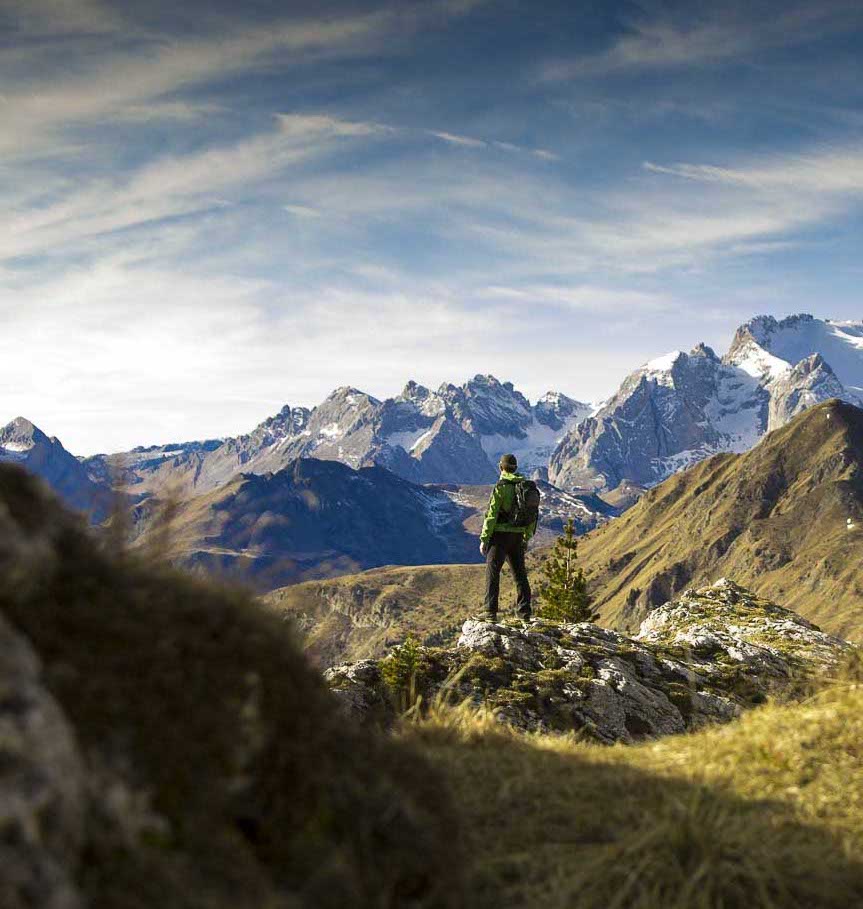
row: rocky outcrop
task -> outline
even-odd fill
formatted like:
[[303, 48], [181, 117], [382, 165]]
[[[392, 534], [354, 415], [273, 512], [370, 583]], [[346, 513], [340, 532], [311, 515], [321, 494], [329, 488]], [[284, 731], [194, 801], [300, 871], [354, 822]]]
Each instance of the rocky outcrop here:
[[40, 661], [29, 644], [0, 617], [0, 868], [0, 904], [6, 909], [75, 909], [82, 905], [74, 878], [84, 834], [85, 796], [85, 775], [74, 734], [58, 704], [42, 684]]
[[[427, 700], [443, 693], [457, 702], [467, 698], [492, 708], [499, 720], [525, 730], [577, 731], [602, 743], [627, 742], [689, 730], [711, 722], [726, 721], [769, 696], [797, 692], [812, 674], [825, 672], [853, 646], [823, 632], [794, 613], [758, 597], [724, 578], [711, 586], [686, 591], [679, 599], [656, 610], [643, 624], [639, 634], [632, 638], [590, 623], [561, 624], [535, 619], [526, 625], [495, 624], [476, 620], [465, 621], [456, 649], [424, 649], [415, 669], [414, 684]], [[347, 711], [365, 720], [392, 718], [399, 693], [389, 691], [383, 681], [386, 660], [349, 664], [331, 669], [326, 676]]]

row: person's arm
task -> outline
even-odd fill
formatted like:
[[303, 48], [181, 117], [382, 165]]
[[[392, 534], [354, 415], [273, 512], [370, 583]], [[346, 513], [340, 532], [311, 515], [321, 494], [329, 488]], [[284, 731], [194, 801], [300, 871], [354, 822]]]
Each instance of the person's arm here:
[[524, 533], [524, 544], [526, 548], [531, 538], [535, 535], [538, 521], [534, 520], [529, 526], [525, 528]]
[[482, 529], [480, 539], [481, 543], [489, 544], [495, 529], [501, 505], [502, 495], [500, 487], [496, 485], [493, 490], [491, 495]]

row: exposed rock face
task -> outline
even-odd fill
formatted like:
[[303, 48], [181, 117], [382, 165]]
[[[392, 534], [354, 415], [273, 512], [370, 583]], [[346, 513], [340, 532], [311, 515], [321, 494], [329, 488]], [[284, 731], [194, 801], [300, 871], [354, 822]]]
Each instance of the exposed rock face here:
[[677, 352], [646, 364], [628, 377], [617, 392], [595, 415], [585, 420], [563, 439], [551, 458], [549, 476], [556, 485], [612, 489], [624, 481], [641, 485], [649, 485], [720, 450], [743, 451], [753, 445], [766, 428], [768, 398], [756, 379], [736, 367], [723, 364], [710, 348], [700, 344], [689, 353]]
[[739, 328], [728, 352], [721, 360], [702, 343], [687, 354], [678, 351], [649, 362], [626, 378], [615, 395], [588, 419], [569, 431], [553, 454], [549, 468], [550, 480], [560, 486], [578, 485], [611, 490], [623, 480], [650, 487], [679, 470], [718, 452], [742, 452], [752, 447], [765, 432], [779, 428], [804, 409], [834, 397], [856, 405], [863, 404], [863, 322], [833, 322], [802, 314], [779, 321], [770, 316], [754, 318]]
[[40, 663], [29, 644], [0, 617], [0, 868], [0, 904], [6, 909], [74, 909], [82, 905], [74, 880], [84, 831], [85, 776], [74, 735], [58, 704], [42, 685]]
[[[790, 692], [812, 674], [824, 672], [853, 646], [823, 632], [790, 611], [758, 598], [725, 578], [711, 586], [687, 591], [679, 599], [653, 612], [634, 639], [589, 623], [563, 625], [536, 619], [524, 627], [470, 620], [465, 622], [455, 650], [426, 649], [417, 677], [428, 698], [447, 683], [456, 702], [466, 697], [493, 707], [500, 721], [528, 730], [576, 730], [602, 742], [626, 742], [693, 729], [709, 722], [728, 720], [768, 695]], [[379, 663], [368, 661], [330, 669], [327, 678], [349, 711], [365, 719], [388, 716]]]
[[768, 431], [778, 428], [786, 424], [805, 409], [834, 398], [842, 398], [847, 392], [829, 365], [820, 354], [814, 354], [798, 362], [789, 372], [780, 375], [770, 383], [770, 398], [768, 422]]
[[373, 660], [364, 660], [354, 663], [326, 670], [324, 674], [325, 680], [330, 684], [344, 711], [350, 716], [366, 721], [384, 714], [389, 708], [378, 662]]
[[760, 598], [724, 577], [711, 586], [685, 592], [680, 598], [653, 611], [642, 624], [636, 639], [649, 645], [688, 650], [690, 664], [706, 678], [721, 679], [729, 662], [739, 664], [756, 686], [766, 693], [808, 673], [820, 671], [835, 663], [838, 656], [850, 649], [851, 645], [839, 638], [825, 633], [795, 613]]

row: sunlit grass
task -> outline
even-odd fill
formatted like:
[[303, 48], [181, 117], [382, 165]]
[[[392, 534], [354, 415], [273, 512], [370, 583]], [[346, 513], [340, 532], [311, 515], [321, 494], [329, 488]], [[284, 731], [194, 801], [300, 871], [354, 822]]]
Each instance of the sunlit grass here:
[[724, 907], [851, 907], [863, 901], [863, 694], [857, 665], [799, 704], [766, 704], [728, 725], [639, 745], [606, 747], [580, 741], [575, 737], [518, 733], [498, 723], [491, 711], [466, 704], [438, 703], [403, 724], [399, 734], [415, 743], [443, 772], [453, 788], [467, 833], [473, 905], [660, 909]]

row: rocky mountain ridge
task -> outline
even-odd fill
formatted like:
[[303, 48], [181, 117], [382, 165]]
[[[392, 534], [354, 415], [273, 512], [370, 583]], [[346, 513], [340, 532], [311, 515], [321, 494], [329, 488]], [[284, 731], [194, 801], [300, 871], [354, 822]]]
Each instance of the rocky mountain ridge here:
[[739, 327], [728, 351], [722, 358], [702, 343], [688, 353], [677, 351], [651, 361], [630, 374], [612, 397], [593, 414], [568, 432], [550, 458], [549, 479], [561, 487], [579, 486], [601, 490], [613, 489], [623, 481], [651, 487], [677, 471], [719, 452], [742, 452], [752, 448], [765, 433], [781, 427], [804, 409], [834, 397], [856, 405], [863, 404], [863, 322], [832, 322], [804, 314], [777, 320], [770, 316], [759, 316]]
[[[735, 718], [745, 708], [801, 689], [810, 677], [827, 672], [852, 650], [852, 644], [823, 632], [791, 611], [759, 598], [726, 578], [708, 586], [685, 591], [677, 600], [657, 609], [645, 621], [634, 638], [589, 623], [559, 624], [537, 619], [511, 625], [467, 620], [455, 649], [421, 649], [413, 683], [427, 700], [442, 694], [457, 704], [467, 699], [492, 708], [499, 721], [530, 731], [575, 731], [603, 743], [625, 742], [676, 733]], [[381, 661], [367, 660], [328, 669], [326, 677], [348, 713], [366, 722], [387, 722], [394, 714], [398, 694], [386, 683], [388, 657]]]
[[315, 409], [285, 407], [246, 435], [214, 442], [156, 447], [87, 459], [87, 467], [101, 477], [109, 464], [129, 489], [157, 490], [170, 482], [199, 492], [217, 487], [241, 471], [260, 474], [277, 471], [298, 458], [334, 459], [351, 467], [382, 466], [405, 479], [419, 483], [481, 484], [495, 481], [497, 460], [504, 451], [515, 451], [525, 471], [546, 467], [550, 454], [564, 433], [590, 412], [591, 407], [557, 392], [550, 392], [533, 405], [507, 381], [502, 383], [492, 376], [477, 376], [463, 385], [443, 384], [436, 392], [410, 381], [399, 396], [381, 401], [351, 386], [338, 387]]

